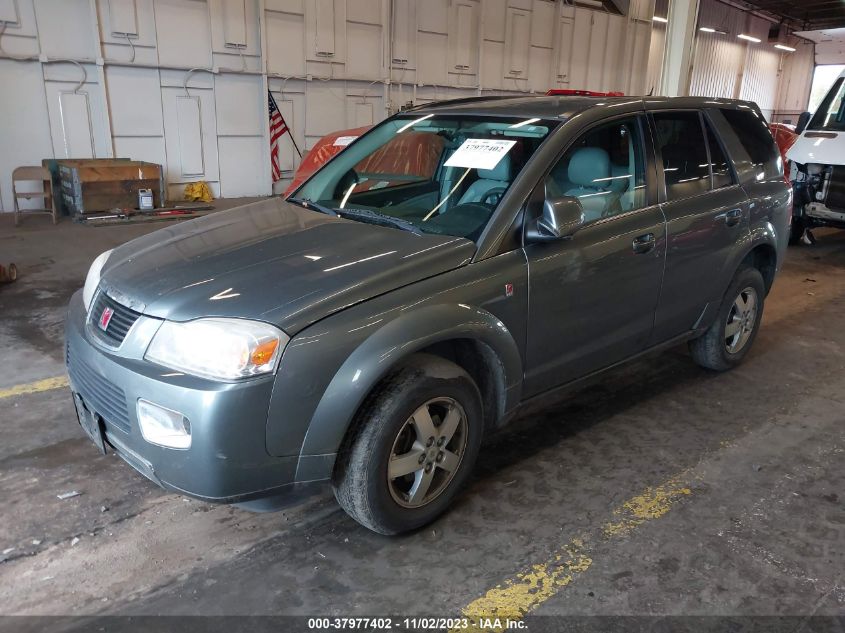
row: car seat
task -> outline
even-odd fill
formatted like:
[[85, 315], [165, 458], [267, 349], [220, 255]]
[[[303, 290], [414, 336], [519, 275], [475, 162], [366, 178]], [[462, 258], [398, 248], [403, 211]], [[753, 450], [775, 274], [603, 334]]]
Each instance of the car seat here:
[[618, 209], [619, 199], [622, 191], [613, 191], [612, 169], [609, 156], [606, 150], [596, 147], [582, 147], [574, 152], [569, 162], [568, 173], [568, 179], [575, 186], [564, 193], [564, 195], [578, 197], [584, 210], [585, 221], [589, 222], [600, 218]]
[[494, 204], [510, 184], [510, 169], [511, 165], [509, 156], [505, 155], [493, 169], [477, 169], [478, 179], [472, 183], [465, 193], [460, 198], [458, 204], [475, 203], [484, 203], [495, 197]]

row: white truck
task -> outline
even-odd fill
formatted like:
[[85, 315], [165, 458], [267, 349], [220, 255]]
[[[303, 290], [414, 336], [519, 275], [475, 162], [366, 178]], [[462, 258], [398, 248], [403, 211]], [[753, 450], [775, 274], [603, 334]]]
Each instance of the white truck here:
[[790, 244], [799, 242], [807, 229], [820, 226], [827, 226], [845, 229], [845, 98], [845, 71], [834, 83], [815, 113], [804, 112], [799, 119], [796, 131], [800, 136], [787, 153], [787, 158], [790, 162], [790, 178], [793, 184], [794, 195], [793, 219]]

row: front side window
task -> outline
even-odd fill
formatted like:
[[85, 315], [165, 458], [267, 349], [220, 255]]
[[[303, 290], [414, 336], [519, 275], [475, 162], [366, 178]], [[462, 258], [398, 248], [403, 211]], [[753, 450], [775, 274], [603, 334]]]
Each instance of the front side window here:
[[429, 114], [394, 118], [364, 135], [325, 166], [288, 199], [294, 202], [310, 201], [325, 210], [353, 220], [402, 228], [416, 232], [451, 235], [476, 240], [492, 216], [504, 194], [542, 142], [559, 122], [541, 120]]
[[590, 130], [571, 146], [551, 170], [545, 181], [547, 197], [573, 196], [578, 198], [584, 210], [585, 220], [590, 221], [641, 208], [646, 206], [645, 167], [641, 129], [637, 118], [631, 117], [604, 124]]
[[825, 97], [808, 125], [807, 129], [812, 130], [845, 131], [845, 78], [839, 77], [833, 85]]
[[691, 197], [711, 189], [711, 178], [707, 149], [699, 112], [655, 112], [653, 116], [656, 133], [656, 140], [662, 160], [666, 189], [667, 200], [672, 201]]

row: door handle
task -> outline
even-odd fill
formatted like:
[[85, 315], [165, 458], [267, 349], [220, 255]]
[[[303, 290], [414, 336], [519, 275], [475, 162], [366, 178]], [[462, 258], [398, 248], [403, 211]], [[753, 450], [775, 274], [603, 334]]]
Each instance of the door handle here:
[[656, 241], [654, 233], [648, 233], [634, 238], [632, 245], [633, 252], [636, 254], [645, 254], [652, 250], [655, 246]]
[[718, 215], [718, 218], [723, 220], [728, 227], [737, 225], [741, 221], [742, 217], [742, 209], [736, 208]]

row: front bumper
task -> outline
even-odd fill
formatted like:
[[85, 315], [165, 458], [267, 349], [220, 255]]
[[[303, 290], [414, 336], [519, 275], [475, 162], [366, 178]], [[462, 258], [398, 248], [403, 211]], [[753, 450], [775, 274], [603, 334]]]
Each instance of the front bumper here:
[[[143, 361], [143, 353], [151, 337], [161, 322], [141, 316], [118, 349], [110, 349], [95, 340], [89, 332], [80, 290], [71, 298], [66, 323], [66, 359], [71, 388], [75, 396], [102, 421], [101, 428], [108, 445], [138, 471], [161, 486], [206, 501], [229, 503], [250, 501], [286, 492], [294, 486], [298, 457], [273, 457], [266, 450], [266, 426], [274, 376], [238, 382], [219, 382], [186, 375]], [[191, 448], [181, 450], [164, 448], [145, 442], [138, 426], [136, 404], [139, 397], [180, 412], [190, 420], [192, 435]]]

